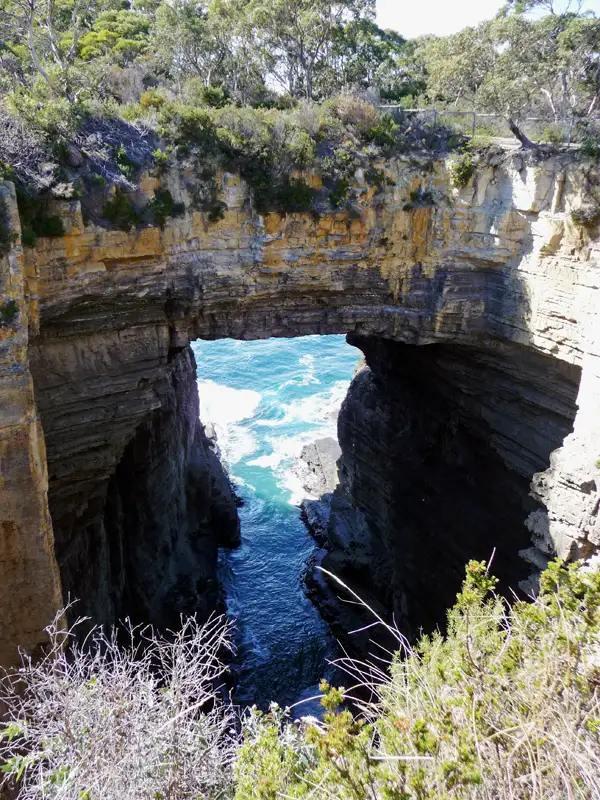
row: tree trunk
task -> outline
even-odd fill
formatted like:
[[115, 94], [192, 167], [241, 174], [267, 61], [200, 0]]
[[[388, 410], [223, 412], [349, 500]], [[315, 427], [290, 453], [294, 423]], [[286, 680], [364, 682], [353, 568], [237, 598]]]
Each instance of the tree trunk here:
[[523, 148], [533, 148], [536, 146], [520, 129], [517, 125], [514, 120], [508, 117], [506, 120], [509, 128], [513, 134], [519, 141]]

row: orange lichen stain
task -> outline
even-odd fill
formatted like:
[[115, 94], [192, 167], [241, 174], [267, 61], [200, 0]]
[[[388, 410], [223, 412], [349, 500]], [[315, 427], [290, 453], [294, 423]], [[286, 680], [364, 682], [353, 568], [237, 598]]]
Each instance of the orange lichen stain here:
[[278, 213], [269, 213], [264, 216], [263, 221], [264, 228], [267, 235], [274, 235], [280, 233], [280, 229], [283, 219]]
[[411, 256], [414, 261], [422, 261], [426, 258], [428, 247], [428, 235], [430, 227], [431, 217], [431, 207], [419, 207], [411, 210], [411, 231], [412, 251]]
[[142, 178], [138, 185], [139, 192], [146, 196], [151, 197], [154, 195], [155, 190], [159, 188], [160, 182], [158, 178], [154, 176], [147, 175]]

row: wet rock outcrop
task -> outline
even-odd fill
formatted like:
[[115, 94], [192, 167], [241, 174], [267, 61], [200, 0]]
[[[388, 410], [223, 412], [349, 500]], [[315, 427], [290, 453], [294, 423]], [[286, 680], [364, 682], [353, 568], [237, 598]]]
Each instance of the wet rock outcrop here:
[[[140, 469], [141, 452], [163, 453], [152, 463], [175, 462], [165, 474], [163, 500], [180, 520], [191, 502], [187, 489], [175, 488], [190, 472], [151, 425], [169, 427], [169, 409], [190, 409], [190, 402], [178, 401], [185, 348], [193, 338], [292, 336], [322, 333], [357, 333], [371, 361], [371, 379], [360, 376], [348, 403], [356, 421], [341, 431], [349, 514], [362, 514], [383, 544], [371, 556], [387, 555], [391, 526], [403, 523], [402, 540], [424, 556], [449, 547], [448, 563], [456, 563], [465, 551], [458, 532], [462, 511], [449, 495], [437, 497], [423, 469], [449, 482], [453, 463], [465, 478], [466, 507], [498, 509], [501, 520], [518, 522], [519, 532], [493, 530], [525, 552], [533, 535], [528, 559], [534, 566], [554, 548], [571, 556], [598, 551], [598, 495], [600, 348], [596, 335], [600, 296], [599, 229], [577, 225], [571, 212], [591, 201], [598, 169], [569, 152], [552, 156], [495, 153], [482, 159], [467, 187], [453, 187], [448, 160], [411, 156], [381, 165], [386, 181], [371, 187], [360, 170], [355, 177], [361, 198], [350, 212], [261, 216], [254, 208], [248, 188], [235, 175], [220, 175], [221, 221], [193, 209], [193, 176], [183, 170], [143, 177], [134, 195], [148, 201], [162, 185], [187, 212], [161, 228], [148, 226], [127, 232], [103, 228], [83, 218], [79, 200], [56, 200], [51, 211], [62, 218], [66, 233], [61, 239], [40, 239], [35, 249], [20, 247], [17, 214], [12, 214], [16, 243], [8, 258], [2, 258], [3, 292], [17, 300], [19, 314], [2, 327], [0, 507], [4, 552], [0, 585], [9, 587], [2, 598], [4, 652], [22, 640], [29, 649], [43, 639], [42, 627], [57, 609], [57, 571], [52, 544], [62, 564], [63, 591], [89, 592], [86, 604], [106, 620], [130, 602], [146, 614], [178, 581], [160, 583], [142, 557], [144, 535], [165, 573], [183, 562], [191, 535], [215, 509], [212, 499], [190, 527], [179, 526], [182, 546], [173, 541], [175, 527], [163, 525], [165, 549], [156, 548], [159, 535], [142, 533], [144, 510], [130, 496], [126, 475], [138, 475], [140, 494], [152, 499], [152, 470]], [[401, 562], [394, 551], [389, 587], [373, 577], [375, 591], [402, 611], [405, 594], [390, 588], [401, 574], [412, 596], [421, 596], [429, 561]], [[119, 520], [126, 512], [135, 532], [124, 547], [139, 575], [122, 578], [121, 566], [99, 568], [97, 579], [83, 573], [107, 562], [97, 532], [110, 529], [117, 544], [127, 532]], [[370, 428], [390, 445], [375, 467], [402, 467], [399, 453], [414, 451], [411, 483], [396, 485], [390, 476], [373, 484], [365, 469], [375, 456]], [[400, 510], [399, 497], [414, 516], [420, 490], [430, 544], [427, 554]], [[483, 462], [498, 492], [480, 502], [469, 480]], [[191, 427], [178, 422], [173, 435], [195, 465]], [[457, 521], [442, 527], [432, 509], [447, 502]], [[553, 407], [570, 402], [581, 370], [576, 418]], [[380, 358], [372, 341], [404, 348], [400, 359], [387, 350]], [[512, 416], [497, 404], [512, 385]], [[528, 480], [536, 469], [534, 506], [527, 506]], [[388, 357], [396, 363], [399, 382], [381, 366]], [[455, 438], [444, 420], [446, 407], [457, 423]], [[525, 418], [515, 434], [501, 420]], [[546, 425], [553, 414], [569, 419], [567, 425]], [[352, 459], [345, 454], [344, 435], [355, 444]], [[534, 435], [535, 420], [542, 422], [543, 436]], [[543, 369], [528, 364], [540, 355]], [[40, 435], [43, 427], [48, 475]], [[540, 370], [548, 383], [544, 399]], [[407, 405], [401, 414], [396, 395]], [[382, 412], [368, 411], [372, 400]], [[55, 542], [50, 537], [49, 507]]]

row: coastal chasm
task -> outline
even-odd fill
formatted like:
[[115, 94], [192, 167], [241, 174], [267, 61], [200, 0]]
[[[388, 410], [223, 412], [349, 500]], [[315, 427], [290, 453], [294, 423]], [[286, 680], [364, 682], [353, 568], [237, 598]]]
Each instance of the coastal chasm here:
[[[522, 582], [552, 554], [593, 557], [600, 543], [597, 524], [600, 441], [599, 228], [575, 224], [571, 213], [593, 199], [598, 169], [568, 153], [546, 156], [499, 153], [483, 158], [467, 187], [453, 188], [448, 160], [413, 157], [385, 163], [386, 185], [370, 187], [359, 169], [360, 206], [320, 214], [258, 215], [246, 186], [235, 175], [221, 175], [220, 200], [227, 208], [221, 221], [193, 209], [193, 176], [182, 170], [143, 178], [134, 197], [149, 198], [162, 181], [188, 211], [162, 228], [146, 227], [126, 233], [83, 221], [80, 201], [53, 201], [67, 231], [61, 239], [40, 239], [35, 249], [16, 246], [0, 260], [2, 293], [18, 305], [19, 314], [0, 329], [0, 574], [0, 661], [11, 663], [18, 643], [31, 650], [43, 640], [43, 628], [60, 605], [59, 570], [64, 596], [76, 596], [95, 621], [110, 622], [125, 614], [164, 625], [191, 607], [207, 610], [216, 598], [214, 574], [217, 545], [237, 542], [238, 524], [230, 487], [199, 421], [193, 362], [188, 343], [196, 338], [258, 338], [347, 332], [365, 354], [368, 367], [357, 375], [340, 416], [341, 486], [333, 495], [334, 519], [354, 517], [351, 541], [327, 530], [328, 559], [370, 590], [382, 604], [416, 626], [430, 625], [450, 601], [465, 559], [496, 554], [498, 570], [507, 585]], [[3, 184], [15, 232], [20, 232], [13, 189]], [[318, 174], [305, 177], [318, 187]]]

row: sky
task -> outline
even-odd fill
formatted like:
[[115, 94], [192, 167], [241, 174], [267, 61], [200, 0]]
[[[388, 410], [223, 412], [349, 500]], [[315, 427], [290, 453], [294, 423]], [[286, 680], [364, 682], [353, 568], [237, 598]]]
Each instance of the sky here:
[[[417, 0], [377, 0], [378, 24], [384, 28], [393, 28], [407, 38], [411, 38], [428, 33], [442, 35], [453, 33], [465, 27], [493, 17], [503, 4], [503, 0]], [[600, 16], [600, 0], [585, 0], [583, 8], [591, 10]]]

